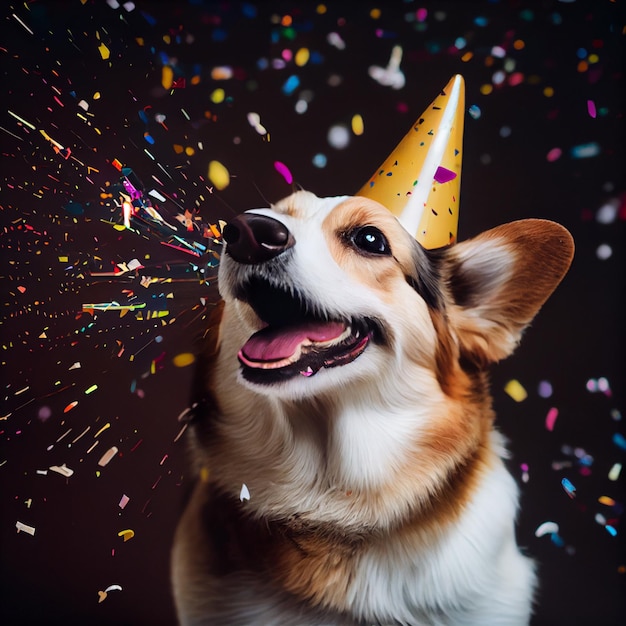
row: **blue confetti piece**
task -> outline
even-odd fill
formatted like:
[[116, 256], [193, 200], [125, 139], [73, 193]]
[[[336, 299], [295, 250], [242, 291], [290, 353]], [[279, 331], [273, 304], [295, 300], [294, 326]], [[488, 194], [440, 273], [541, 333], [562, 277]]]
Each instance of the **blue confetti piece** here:
[[575, 159], [590, 158], [596, 156], [600, 153], [600, 145], [596, 142], [589, 142], [591, 143], [581, 144], [573, 147], [570, 151], [570, 156]]
[[564, 477], [561, 481], [562, 486], [566, 492], [571, 498], [575, 497], [576, 488], [570, 480]]
[[607, 525], [604, 526], [607, 531], [611, 536], [615, 537], [617, 534], [617, 530], [612, 526], [607, 524]]
[[228, 34], [225, 30], [220, 28], [216, 28], [212, 33], [212, 37], [213, 41], [220, 42], [225, 41], [227, 38]]
[[285, 82], [282, 88], [283, 93], [286, 95], [290, 95], [296, 90], [300, 83], [300, 79], [295, 75], [291, 75]]
[[245, 17], [252, 19], [256, 17], [257, 15], [257, 9], [255, 5], [248, 3], [244, 3], [241, 7], [242, 12]]
[[613, 443], [621, 449], [626, 451], [626, 438], [620, 433], [615, 433], [612, 439]]
[[479, 106], [474, 104], [469, 107], [468, 112], [471, 117], [476, 120], [480, 118], [482, 113], [480, 108]]
[[320, 153], [317, 153], [313, 158], [313, 165], [318, 168], [323, 168], [326, 166], [327, 162], [327, 158], [324, 154]]
[[564, 540], [557, 534], [559, 533], [551, 533], [550, 537], [552, 542], [558, 547], [563, 547], [565, 544]]
[[157, 20], [152, 16], [145, 12], [141, 11], [141, 14], [148, 23], [150, 26], [154, 26], [156, 24]]

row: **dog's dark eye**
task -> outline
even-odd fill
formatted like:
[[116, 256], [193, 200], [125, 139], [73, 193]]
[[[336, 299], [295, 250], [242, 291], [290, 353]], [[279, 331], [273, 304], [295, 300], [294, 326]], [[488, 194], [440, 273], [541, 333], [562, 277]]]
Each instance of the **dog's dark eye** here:
[[351, 240], [354, 245], [361, 250], [368, 253], [380, 255], [391, 255], [391, 250], [384, 234], [379, 230], [372, 226], [365, 226], [354, 231], [351, 235]]

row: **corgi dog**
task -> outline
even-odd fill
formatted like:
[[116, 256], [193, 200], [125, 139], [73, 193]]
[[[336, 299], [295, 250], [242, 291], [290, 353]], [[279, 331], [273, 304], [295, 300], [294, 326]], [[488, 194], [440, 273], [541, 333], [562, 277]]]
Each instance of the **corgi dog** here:
[[238, 216], [224, 228], [225, 247], [219, 270], [220, 301], [209, 320], [198, 377], [203, 396], [190, 423], [190, 447], [197, 479], [175, 534], [172, 563], [173, 592], [181, 626], [222, 625], [431, 625], [518, 626], [529, 623], [536, 580], [534, 563], [517, 548], [514, 531], [519, 489], [503, 463], [507, 451], [495, 428], [486, 368], [512, 353], [522, 333], [568, 270], [574, 252], [573, 240], [565, 228], [548, 220], [528, 219], [502, 225], [471, 239], [437, 250], [425, 250], [381, 203], [358, 196], [320, 198], [307, 191], [298, 191], [269, 208], [255, 209]]

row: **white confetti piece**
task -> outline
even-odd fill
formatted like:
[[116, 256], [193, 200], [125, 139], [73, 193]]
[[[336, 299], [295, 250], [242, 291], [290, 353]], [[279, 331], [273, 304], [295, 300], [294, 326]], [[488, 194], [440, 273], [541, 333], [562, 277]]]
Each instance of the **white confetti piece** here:
[[16, 528], [18, 533], [20, 532], [24, 532], [31, 535], [32, 536], [34, 536], [35, 532], [35, 528], [31, 526], [25, 524], [17, 520], [16, 524]]
[[72, 476], [74, 474], [74, 470], [73, 470], [69, 468], [64, 464], [60, 466], [51, 466], [50, 465], [49, 470], [57, 473], [62, 475], [63, 476], [68, 478]]
[[553, 534], [559, 532], [559, 528], [558, 524], [552, 521], [546, 521], [538, 526], [535, 532], [535, 536], [539, 537], [543, 536], [547, 534]]
[[119, 451], [117, 447], [113, 446], [103, 454], [98, 463], [99, 467], [103, 467], [107, 465]]
[[241, 488], [240, 495], [240, 499], [243, 503], [244, 500], [250, 500], [250, 494], [248, 488], [245, 483], [243, 483]]

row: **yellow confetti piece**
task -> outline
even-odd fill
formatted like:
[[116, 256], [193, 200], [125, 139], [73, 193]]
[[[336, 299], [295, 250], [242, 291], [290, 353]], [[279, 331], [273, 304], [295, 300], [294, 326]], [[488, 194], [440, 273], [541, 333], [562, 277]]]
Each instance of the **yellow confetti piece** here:
[[482, 95], [488, 95], [492, 93], [493, 91], [493, 86], [488, 84], [484, 84], [480, 87], [480, 91]]
[[188, 156], [193, 156], [195, 153], [195, 151], [193, 147], [186, 147], [185, 150], [185, 154]]
[[358, 136], [362, 135], [364, 131], [364, 124], [362, 116], [359, 114], [355, 114], [352, 118], [351, 125], [353, 133]]
[[209, 163], [208, 172], [208, 177], [212, 184], [219, 190], [223, 190], [229, 185], [230, 177], [228, 170], [223, 164], [214, 160]]
[[107, 60], [110, 56], [110, 51], [107, 46], [103, 43], [99, 43], [98, 49], [100, 53], [103, 60]]
[[84, 393], [87, 395], [91, 394], [94, 391], [98, 389], [98, 385], [97, 384], [93, 384], [87, 389], [86, 389]]
[[609, 480], [614, 481], [618, 480], [619, 477], [622, 469], [622, 464], [620, 463], [615, 463], [611, 468], [608, 474], [608, 476]]
[[522, 402], [527, 398], [528, 394], [526, 390], [518, 380], [512, 379], [505, 385], [504, 390], [514, 401], [518, 402]]
[[310, 57], [310, 51], [306, 48], [300, 48], [296, 53], [294, 60], [296, 65], [300, 67], [304, 66], [309, 61]]
[[97, 438], [101, 433], [109, 428], [110, 428], [111, 424], [110, 423], [106, 423], [103, 427], [101, 427], [99, 431], [98, 430], [94, 436], [94, 438]]
[[225, 97], [225, 93], [224, 89], [220, 88], [218, 88], [213, 91], [210, 97], [211, 101], [214, 103], [218, 104], [224, 101]]
[[185, 367], [192, 364], [195, 360], [195, 356], [191, 353], [182, 353], [177, 355], [173, 359], [173, 364], [177, 367]]
[[170, 89], [172, 85], [173, 81], [173, 72], [172, 68], [168, 66], [164, 66], [162, 69], [162, 80], [161, 78], [162, 86], [166, 89]]
[[133, 530], [131, 529], [126, 529], [119, 532], [118, 531], [118, 536], [123, 538], [124, 542], [125, 542], [133, 538], [135, 534]]

